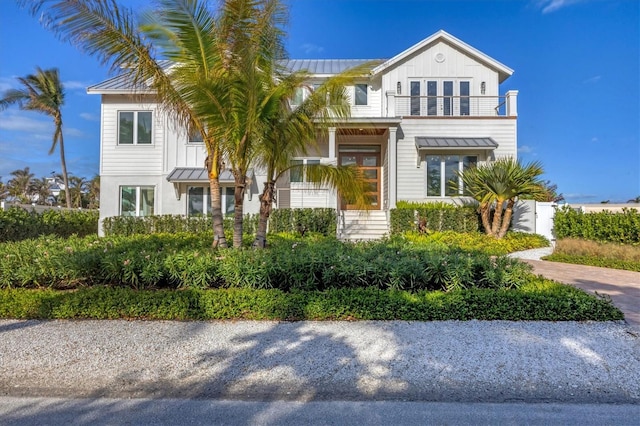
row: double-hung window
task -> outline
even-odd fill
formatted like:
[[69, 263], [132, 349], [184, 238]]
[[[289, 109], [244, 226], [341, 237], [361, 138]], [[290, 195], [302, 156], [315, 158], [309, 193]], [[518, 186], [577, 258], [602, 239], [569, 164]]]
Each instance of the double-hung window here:
[[150, 186], [120, 186], [120, 216], [150, 216], [154, 214], [154, 187]]
[[464, 195], [464, 190], [462, 181], [457, 174], [458, 172], [463, 173], [468, 168], [477, 164], [477, 156], [444, 155], [440, 156], [436, 155], [426, 155], [426, 195], [429, 197], [440, 197], [460, 195]]
[[152, 111], [118, 111], [118, 144], [123, 145], [148, 145], [152, 143]]
[[203, 137], [201, 132], [196, 129], [193, 128], [189, 130], [188, 137], [188, 143], [203, 143]]
[[355, 105], [360, 106], [364, 106], [368, 105], [368, 85], [366, 84], [355, 84]]
[[291, 161], [291, 165], [296, 167], [290, 168], [290, 183], [307, 183], [312, 182], [308, 177], [305, 171], [307, 165], [321, 164], [319, 159], [295, 159]]

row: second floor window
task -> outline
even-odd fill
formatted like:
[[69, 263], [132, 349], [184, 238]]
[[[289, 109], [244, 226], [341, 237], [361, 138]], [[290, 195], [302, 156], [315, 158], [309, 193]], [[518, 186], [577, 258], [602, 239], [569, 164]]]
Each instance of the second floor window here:
[[196, 129], [190, 129], [188, 136], [188, 143], [203, 143], [203, 137], [201, 133]]
[[366, 84], [356, 84], [355, 87], [355, 105], [368, 105], [368, 85]]
[[118, 114], [118, 144], [123, 145], [140, 144], [144, 144], [148, 145], [152, 143], [152, 111], [120, 111]]
[[316, 159], [296, 159], [291, 161], [291, 166], [299, 166], [290, 169], [290, 183], [304, 183], [311, 182], [306, 175], [304, 167], [299, 167], [302, 166], [317, 164], [320, 164], [320, 160]]

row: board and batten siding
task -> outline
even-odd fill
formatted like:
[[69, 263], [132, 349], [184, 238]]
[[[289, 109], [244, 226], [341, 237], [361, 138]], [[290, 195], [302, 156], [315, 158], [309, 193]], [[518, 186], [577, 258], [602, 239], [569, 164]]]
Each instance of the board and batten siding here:
[[[158, 175], [162, 173], [163, 155], [166, 123], [164, 118], [158, 110], [157, 105], [151, 98], [134, 99], [126, 96], [104, 95], [102, 99], [101, 121], [102, 125], [101, 156], [101, 175]], [[148, 145], [118, 145], [118, 111], [152, 111], [152, 143]]]
[[367, 93], [367, 105], [354, 105], [355, 93], [355, 86], [347, 86], [347, 92], [351, 100], [351, 117], [379, 117], [383, 116], [382, 111], [382, 94], [384, 93], [381, 87], [380, 79], [375, 79], [367, 83], [368, 88]]
[[403, 120], [401, 127], [404, 138], [398, 140], [397, 151], [397, 200], [421, 200], [425, 198], [425, 186], [424, 151], [418, 152], [415, 145], [415, 138], [420, 136], [469, 138], [490, 137], [500, 146], [492, 151], [481, 150], [433, 151], [429, 154], [437, 154], [478, 155], [478, 161], [487, 161], [487, 153], [491, 159], [509, 156], [517, 157], [516, 140], [517, 120], [508, 118], [496, 119], [443, 119], [425, 120], [415, 119]]

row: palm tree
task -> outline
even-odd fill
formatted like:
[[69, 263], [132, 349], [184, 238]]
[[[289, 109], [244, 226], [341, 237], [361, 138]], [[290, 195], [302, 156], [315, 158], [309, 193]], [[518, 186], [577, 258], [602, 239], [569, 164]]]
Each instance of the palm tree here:
[[627, 201], [627, 203], [640, 203], [640, 196], [638, 196], [634, 198]]
[[1, 181], [1, 176], [0, 179], [0, 200], [4, 200], [9, 194], [7, 186]]
[[[543, 199], [547, 194], [543, 182], [537, 178], [544, 173], [540, 163], [534, 162], [527, 165], [523, 165], [515, 159], [509, 157], [499, 159], [488, 164], [470, 168], [459, 174], [465, 193], [473, 197], [479, 204], [479, 211], [484, 229], [487, 234], [497, 238], [503, 238], [509, 228], [515, 202], [519, 198], [525, 198], [537, 200]], [[493, 220], [491, 220], [491, 213], [493, 209]], [[452, 186], [457, 187], [457, 181]]]
[[71, 195], [72, 202], [73, 207], [82, 208], [82, 197], [87, 188], [88, 183], [84, 177], [72, 176], [69, 179], [69, 183], [70, 185], [67, 192]]
[[100, 197], [100, 175], [95, 175], [88, 183], [88, 209], [95, 209], [99, 207]]
[[35, 175], [31, 173], [29, 167], [25, 167], [24, 169], [15, 170], [10, 173], [13, 177], [7, 184], [9, 195], [13, 196], [23, 203], [29, 203], [31, 200], [31, 194], [32, 180]]
[[37, 197], [37, 203], [41, 205], [46, 204], [49, 199], [51, 195], [50, 184], [49, 180], [45, 177], [38, 179], [34, 179], [31, 184], [31, 190], [33, 195]]
[[[50, 156], [58, 146], [62, 171], [65, 186], [68, 186], [68, 181], [64, 148], [64, 141], [62, 129], [63, 124], [61, 108], [64, 104], [65, 95], [63, 86], [60, 80], [58, 69], [54, 68], [43, 70], [37, 67], [35, 73], [17, 79], [23, 87], [19, 89], [8, 89], [0, 100], [0, 111], [6, 109], [9, 105], [17, 104], [21, 109], [39, 112], [47, 115], [53, 118], [55, 128], [54, 131], [52, 144], [48, 153]], [[66, 201], [67, 207], [71, 207], [71, 198], [67, 196]]]
[[275, 198], [276, 181], [284, 174], [298, 167], [301, 173], [307, 173], [309, 182], [317, 186], [331, 186], [337, 188], [343, 195], [355, 200], [360, 204], [365, 204], [364, 195], [365, 191], [364, 184], [357, 169], [350, 167], [342, 167], [330, 165], [292, 165], [291, 159], [296, 155], [306, 155], [308, 148], [316, 143], [318, 133], [323, 133], [336, 118], [348, 117], [350, 111], [349, 98], [345, 95], [344, 84], [345, 80], [351, 80], [352, 75], [362, 75], [365, 69], [356, 69], [344, 73], [329, 80], [314, 91], [309, 90], [310, 95], [298, 106], [292, 106], [289, 101], [308, 77], [304, 72], [291, 74], [273, 83], [279, 90], [279, 107], [271, 118], [266, 132], [259, 146], [258, 162], [266, 171], [266, 180], [260, 199], [259, 219], [254, 246], [261, 248], [266, 246], [266, 236], [267, 226]]
[[[125, 74], [133, 87], [146, 91], [153, 90], [160, 106], [186, 128], [200, 132], [208, 152], [207, 165], [210, 181], [214, 237], [213, 246], [227, 247], [223, 226], [219, 179], [223, 158], [217, 135], [203, 118], [205, 111], [208, 115], [213, 110], [220, 114], [226, 111], [221, 105], [228, 92], [225, 79], [220, 78], [223, 62], [229, 53], [220, 41], [219, 19], [208, 10], [206, 1], [190, 0], [159, 0], [156, 10], [145, 15], [145, 22], [139, 23], [133, 10], [118, 4], [116, 0], [18, 0], [22, 6], [29, 6], [32, 14], [43, 17], [47, 27], [82, 50], [97, 57], [101, 63], [109, 65], [112, 72], [118, 71]], [[172, 63], [169, 67], [166, 62], [166, 58]]]

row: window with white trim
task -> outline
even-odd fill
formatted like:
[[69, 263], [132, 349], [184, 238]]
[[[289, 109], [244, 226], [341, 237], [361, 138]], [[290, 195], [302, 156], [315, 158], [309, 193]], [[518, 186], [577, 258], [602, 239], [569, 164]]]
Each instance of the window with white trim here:
[[123, 145], [148, 145], [152, 143], [152, 111], [118, 111], [118, 144]]
[[354, 104], [357, 106], [364, 106], [368, 105], [368, 85], [366, 84], [355, 84], [355, 100]]
[[[193, 186], [187, 188], [187, 216], [194, 216], [211, 215], [211, 202], [210, 187], [197, 186]], [[234, 187], [221, 187], [221, 208], [223, 215], [233, 215], [235, 208]]]
[[[306, 167], [298, 167], [290, 169], [290, 183], [307, 183], [311, 182], [308, 178], [305, 172]], [[320, 164], [320, 159], [295, 159], [291, 161], [291, 166], [297, 166], [302, 165], [304, 166], [309, 165]]]
[[191, 128], [188, 133], [188, 143], [203, 143], [203, 137], [201, 132], [194, 128]]
[[[456, 172], [463, 172], [468, 168], [477, 164], [477, 156], [451, 155], [427, 155], [425, 159], [426, 167], [426, 193], [427, 197], [442, 197], [460, 195], [464, 195], [463, 181], [457, 176]], [[454, 183], [458, 184], [457, 189], [455, 188]]]
[[154, 205], [155, 199], [153, 186], [120, 186], [120, 216], [135, 216], [139, 217], [146, 216], [150, 216], [154, 214]]

